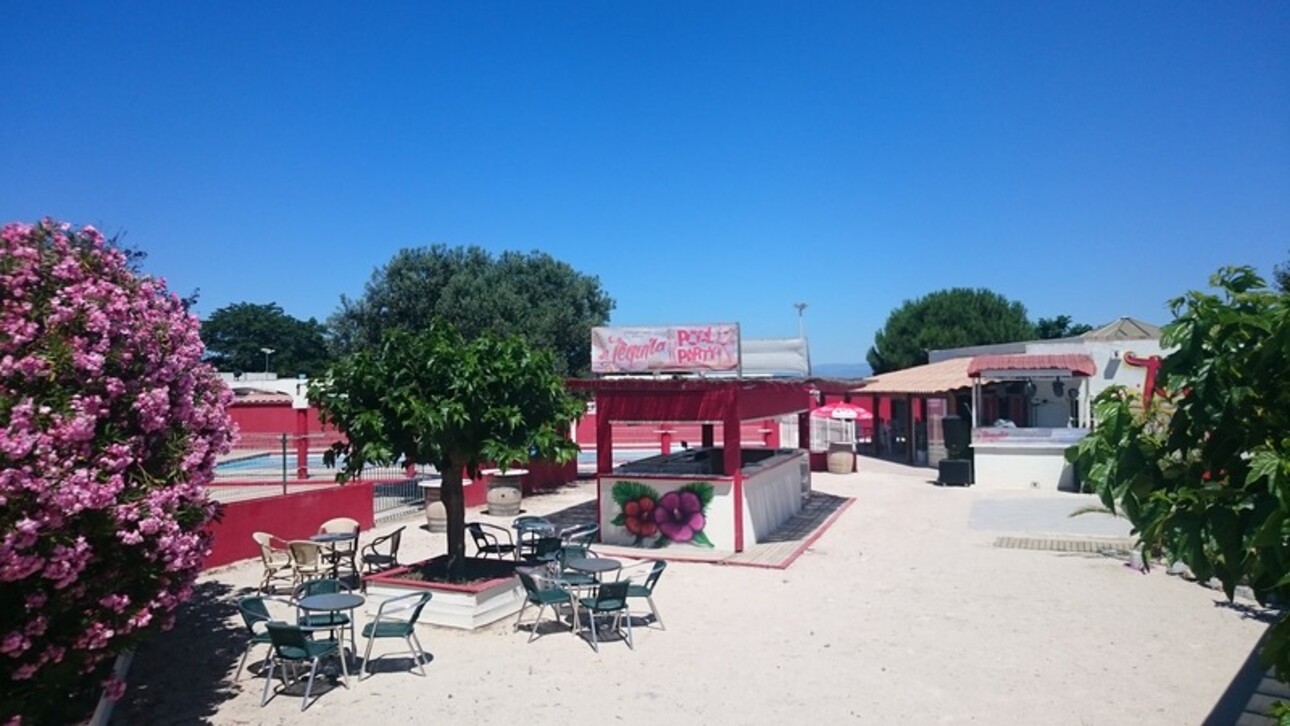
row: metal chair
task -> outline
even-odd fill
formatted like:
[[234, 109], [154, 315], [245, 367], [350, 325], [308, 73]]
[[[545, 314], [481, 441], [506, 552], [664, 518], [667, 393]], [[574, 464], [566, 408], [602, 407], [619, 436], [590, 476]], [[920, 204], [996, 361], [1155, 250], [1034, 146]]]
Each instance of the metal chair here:
[[654, 603], [652, 596], [655, 587], [661, 575], [667, 566], [667, 562], [662, 560], [655, 560], [642, 562], [622, 568], [618, 574], [618, 579], [633, 579], [643, 568], [649, 568], [641, 584], [631, 584], [627, 595], [629, 602], [633, 598], [645, 598], [649, 605], [653, 621], [659, 624], [661, 631], [666, 629]]
[[[572, 604], [574, 600], [570, 592], [557, 584], [545, 588], [539, 587], [537, 578], [531, 573], [517, 570], [517, 573], [526, 592], [526, 598], [518, 615], [513, 627], [513, 632], [519, 629], [525, 612], [530, 605], [537, 605], [539, 609], [535, 618], [531, 623], [531, 633], [528, 642], [530, 643], [538, 636], [538, 626], [545, 608], [550, 606], [557, 617], [556, 608], [561, 604]], [[549, 582], [544, 578], [540, 578], [545, 582]], [[571, 633], [574, 626], [570, 625]]]
[[296, 586], [310, 579], [321, 577], [327, 573], [327, 568], [323, 560], [322, 547], [317, 543], [307, 540], [295, 540], [287, 542], [292, 561], [293, 585]]
[[265, 532], [254, 532], [251, 537], [259, 545], [264, 572], [259, 590], [266, 594], [272, 592], [272, 583], [278, 581], [293, 583], [293, 573], [292, 558], [286, 542], [275, 536]]
[[286, 672], [287, 664], [310, 662], [310, 671], [301, 706], [303, 712], [308, 706], [312, 687], [321, 658], [335, 654], [339, 656], [342, 668], [344, 685], [348, 690], [348, 669], [338, 641], [312, 639], [298, 626], [276, 621], [270, 621], [265, 626], [270, 638], [272, 647], [262, 700], [262, 706], [266, 704], [270, 698], [270, 690], [275, 666], [281, 665], [283, 672], [283, 683], [287, 685]]
[[[514, 543], [508, 530], [502, 527], [482, 522], [471, 522], [466, 525], [467, 530], [470, 534], [476, 547], [476, 555], [486, 557], [490, 555], [496, 555], [498, 559], [517, 558], [517, 547]], [[502, 543], [498, 535], [494, 534], [493, 531], [502, 533], [506, 538], [506, 542]]]
[[[365, 572], [370, 573], [399, 566], [397, 556], [401, 540], [401, 536], [406, 527], [400, 527], [389, 534], [375, 539], [363, 547], [361, 559]], [[388, 551], [382, 553], [380, 549], [383, 545], [388, 546]]]
[[556, 532], [554, 525], [544, 517], [529, 515], [524, 515], [513, 520], [512, 527], [517, 532], [516, 541], [520, 556], [529, 556], [533, 554], [536, 543], [540, 538], [555, 536]]
[[576, 545], [586, 547], [590, 547], [599, 531], [599, 525], [592, 523], [584, 523], [570, 526], [561, 530], [559, 536], [565, 545]]
[[[248, 633], [249, 639], [235, 676], [235, 681], [239, 679], [251, 651], [255, 646], [263, 644], [267, 645], [271, 643], [270, 635], [263, 626], [274, 619], [267, 608], [267, 602], [277, 602], [289, 605], [290, 603], [270, 597], [258, 596], [251, 596], [240, 599], [237, 604], [240, 615]], [[263, 663], [267, 666], [269, 656], [267, 652]]]
[[[613, 615], [612, 628], [616, 633], [622, 633], [621, 626], [624, 616], [628, 614], [627, 597], [630, 585], [629, 579], [601, 584], [593, 597], [580, 598], [579, 603], [589, 614], [589, 624], [593, 649], [598, 652], [598, 636], [597, 617]], [[625, 618], [627, 625], [625, 638], [629, 648], [634, 650], [631, 627], [631, 617]]]
[[343, 542], [332, 543], [327, 549], [325, 557], [328, 562], [334, 565], [338, 565], [343, 562], [347, 562], [351, 572], [358, 574], [356, 559], [358, 548], [357, 536], [360, 530], [359, 521], [349, 518], [334, 518], [322, 523], [317, 534], [353, 534], [356, 538]]
[[[361, 633], [368, 641], [360, 674], [360, 681], [364, 672], [370, 673], [371, 652], [374, 641], [379, 638], [401, 637], [408, 646], [420, 671], [420, 675], [425, 676], [424, 660], [428, 655], [420, 643], [415, 632], [415, 625], [424, 607], [432, 597], [432, 593], [414, 593], [386, 600], [381, 604], [374, 620], [363, 627]], [[411, 612], [406, 618], [400, 618], [400, 614]]]

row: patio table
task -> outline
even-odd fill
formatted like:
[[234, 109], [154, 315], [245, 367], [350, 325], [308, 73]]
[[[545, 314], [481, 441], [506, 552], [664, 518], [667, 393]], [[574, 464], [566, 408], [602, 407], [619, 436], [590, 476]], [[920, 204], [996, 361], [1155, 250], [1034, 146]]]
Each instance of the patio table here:
[[[356, 646], [354, 633], [355, 621], [355, 615], [353, 611], [365, 603], [365, 597], [351, 593], [325, 593], [302, 598], [296, 602], [296, 607], [303, 611], [336, 613], [349, 610], [349, 624], [351, 643], [351, 647], [356, 653]], [[344, 651], [343, 642], [344, 626], [335, 624], [330, 625], [304, 626], [303, 629], [311, 631], [329, 630], [333, 632], [339, 630], [340, 634], [342, 658]]]
[[332, 575], [333, 579], [338, 578], [339, 568], [339, 559], [336, 555], [336, 543], [352, 540], [356, 542], [358, 538], [358, 533], [341, 532], [339, 533], [323, 533], [312, 535], [309, 540], [325, 545], [331, 550], [332, 570]]
[[565, 566], [576, 571], [593, 575], [598, 579], [605, 573], [620, 570], [623, 562], [610, 558], [591, 557], [593, 558], [570, 558], [565, 562]]

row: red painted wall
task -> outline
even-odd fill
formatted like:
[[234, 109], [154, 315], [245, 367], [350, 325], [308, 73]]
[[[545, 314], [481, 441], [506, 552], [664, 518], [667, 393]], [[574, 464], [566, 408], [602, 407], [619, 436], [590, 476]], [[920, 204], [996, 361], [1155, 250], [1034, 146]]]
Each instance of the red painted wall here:
[[315, 490], [266, 498], [228, 503], [222, 507], [222, 518], [209, 527], [214, 539], [212, 550], [204, 562], [204, 568], [216, 567], [240, 560], [259, 556], [259, 548], [250, 536], [257, 531], [265, 531], [283, 539], [306, 539], [317, 532], [322, 523], [335, 517], [348, 517], [358, 521], [362, 530], [370, 529], [374, 524], [373, 497], [370, 482], [352, 482], [346, 485], [322, 487]]
[[[671, 430], [671, 444], [674, 449], [680, 448], [680, 442], [685, 441], [696, 447], [701, 439], [701, 425], [696, 423], [674, 423], [666, 424], [644, 422], [640, 423], [613, 423], [613, 441], [615, 449], [660, 449], [661, 431]], [[741, 439], [750, 445], [756, 442], [760, 445], [766, 445], [766, 430], [770, 432], [770, 447], [779, 446], [779, 427], [773, 419], [741, 421]], [[579, 420], [576, 432], [576, 440], [583, 449], [595, 449], [595, 414], [586, 414]], [[724, 431], [722, 424], [714, 424], [714, 441], [723, 441]]]

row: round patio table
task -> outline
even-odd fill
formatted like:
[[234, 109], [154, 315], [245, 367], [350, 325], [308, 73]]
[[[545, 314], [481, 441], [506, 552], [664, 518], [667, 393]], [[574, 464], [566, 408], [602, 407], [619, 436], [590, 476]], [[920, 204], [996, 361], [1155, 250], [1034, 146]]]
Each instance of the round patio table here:
[[[325, 593], [302, 598], [295, 603], [300, 610], [308, 611], [337, 613], [343, 611], [351, 611], [348, 617], [348, 624], [351, 630], [351, 641], [353, 641], [354, 617], [352, 611], [365, 603], [364, 597], [350, 593]], [[323, 630], [340, 631], [341, 652], [344, 652], [343, 644], [344, 624], [333, 624], [306, 627], [302, 629], [316, 631]], [[351, 642], [352, 647], [357, 645]]]
[[335, 557], [336, 543], [352, 540], [356, 541], [358, 538], [358, 533], [339, 532], [341, 533], [322, 533], [309, 536], [311, 541], [326, 545], [332, 552], [332, 577], [337, 579], [339, 571], [339, 558]]
[[605, 573], [619, 570], [622, 566], [621, 561], [610, 558], [596, 558], [570, 558], [565, 563], [567, 568], [580, 572], [593, 575], [597, 577]]

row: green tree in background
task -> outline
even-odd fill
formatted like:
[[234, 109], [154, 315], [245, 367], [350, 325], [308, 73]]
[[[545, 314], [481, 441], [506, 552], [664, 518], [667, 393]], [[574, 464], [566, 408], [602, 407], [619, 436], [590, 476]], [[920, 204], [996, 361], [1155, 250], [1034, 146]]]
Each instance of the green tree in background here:
[[339, 351], [348, 354], [377, 344], [388, 329], [400, 328], [416, 332], [436, 318], [446, 321], [469, 340], [487, 332], [500, 337], [519, 335], [532, 345], [553, 352], [558, 372], [565, 375], [582, 375], [590, 369], [590, 328], [606, 323], [615, 302], [603, 292], [598, 278], [580, 273], [543, 252], [506, 252], [496, 257], [479, 247], [436, 246], [400, 250], [386, 266], [375, 271], [360, 300], [342, 299], [339, 309], [328, 321]]
[[274, 351], [268, 358], [269, 370], [288, 376], [303, 374], [311, 377], [322, 371], [332, 359], [326, 339], [324, 326], [314, 319], [302, 320], [287, 315], [278, 304], [235, 303], [214, 311], [202, 325], [201, 336], [207, 348], [207, 360], [223, 371], [265, 371], [266, 357], [262, 349], [269, 348]]
[[1281, 293], [1290, 294], [1290, 261], [1274, 266], [1273, 277], [1277, 288]]
[[[1192, 291], [1170, 303], [1176, 320], [1164, 327], [1161, 344], [1172, 351], [1160, 364], [1160, 391], [1145, 408], [1140, 397], [1117, 387], [1102, 393], [1094, 403], [1096, 429], [1067, 453], [1084, 480], [1113, 512], [1120, 512], [1131, 521], [1147, 553], [1163, 551], [1171, 561], [1183, 561], [1202, 582], [1217, 576], [1230, 599], [1238, 585], [1248, 585], [1260, 602], [1290, 602], [1290, 296], [1268, 288], [1250, 267], [1223, 268], [1210, 280], [1220, 294]], [[1290, 623], [1284, 615], [1271, 628], [1262, 655], [1284, 681], [1290, 678]]]
[[1038, 339], [1044, 340], [1065, 338], [1078, 336], [1094, 329], [1091, 325], [1079, 323], [1073, 323], [1071, 317], [1067, 315], [1059, 315], [1053, 318], [1040, 318], [1035, 325], [1035, 332]]
[[528, 461], [532, 456], [563, 463], [576, 456], [577, 446], [566, 437], [571, 422], [582, 412], [582, 404], [568, 394], [549, 351], [535, 350], [518, 337], [500, 338], [487, 334], [469, 341], [448, 324], [436, 320], [416, 335], [396, 328], [387, 332], [381, 343], [338, 360], [324, 377], [310, 382], [310, 400], [319, 406], [322, 420], [335, 426], [346, 437], [324, 454], [328, 467], [344, 456], [344, 467], [336, 476], [341, 483], [360, 474], [366, 465], [432, 464], [443, 476], [440, 493], [446, 511], [449, 579], [461, 580], [465, 565], [465, 520], [463, 470], [476, 477], [481, 463], [495, 462], [505, 466]]
[[927, 363], [927, 350], [1009, 342], [1035, 338], [1035, 329], [1028, 319], [1025, 306], [986, 289], [955, 288], [934, 292], [912, 301], [906, 301], [891, 313], [883, 327], [875, 334], [875, 340], [866, 357], [875, 374], [906, 368]]

